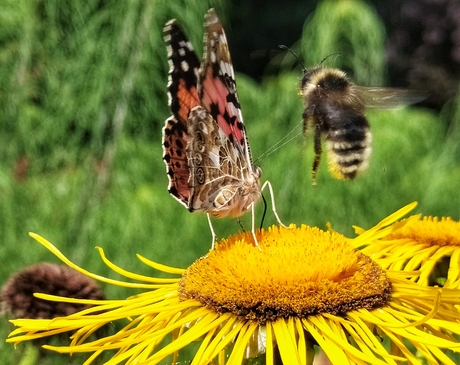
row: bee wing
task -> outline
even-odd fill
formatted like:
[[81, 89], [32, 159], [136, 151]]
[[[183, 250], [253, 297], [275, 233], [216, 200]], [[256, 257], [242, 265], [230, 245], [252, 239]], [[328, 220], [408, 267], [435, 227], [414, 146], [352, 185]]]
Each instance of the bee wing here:
[[415, 90], [395, 88], [375, 87], [368, 87], [353, 85], [355, 95], [363, 105], [369, 108], [382, 108], [380, 109], [398, 108], [419, 102], [425, 99], [429, 94], [419, 90]]

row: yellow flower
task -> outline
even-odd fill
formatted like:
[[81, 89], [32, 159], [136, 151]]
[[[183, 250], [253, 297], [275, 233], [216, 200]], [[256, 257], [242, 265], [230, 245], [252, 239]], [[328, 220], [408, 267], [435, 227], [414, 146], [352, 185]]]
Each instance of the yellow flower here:
[[[460, 334], [460, 315], [455, 308], [460, 290], [422, 286], [407, 279], [418, 273], [386, 271], [381, 268], [378, 260], [373, 260], [351, 246], [375, 240], [397, 228], [392, 223], [414, 208], [413, 204], [400, 210], [352, 241], [337, 233], [306, 226], [272, 227], [257, 233], [259, 248], [253, 246], [251, 234], [241, 233], [221, 241], [208, 255], [199, 259], [186, 270], [167, 267], [138, 256], [141, 261], [155, 269], [177, 276], [171, 279], [147, 277], [128, 272], [109, 262], [99, 247], [100, 256], [113, 270], [139, 283], [120, 282], [89, 273], [70, 262], [50, 243], [38, 236], [32, 235], [68, 265], [96, 279], [117, 285], [147, 289], [144, 293], [121, 300], [86, 301], [36, 294], [45, 299], [91, 304], [96, 306], [69, 316], [46, 321], [20, 319], [12, 321], [17, 327], [6, 341], [15, 343], [68, 331], [72, 332], [70, 345], [61, 347], [44, 346], [48, 349], [64, 353], [91, 352], [87, 365], [105, 350], [116, 350], [108, 364], [156, 364], [168, 357], [168, 363], [181, 363], [179, 352], [193, 342], [199, 342], [194, 348], [192, 364], [240, 364], [246, 359], [256, 359], [268, 364], [311, 364], [315, 355], [314, 345], [322, 349], [332, 364], [398, 364], [404, 361], [410, 364], [419, 364], [419, 357], [424, 356], [430, 364], [456, 365], [445, 353], [446, 348], [459, 353], [460, 344], [454, 336]], [[94, 340], [88, 337], [102, 326], [115, 321], [126, 321], [124, 327], [115, 334]]]
[[[460, 222], [445, 217], [441, 218], [416, 215], [394, 225], [404, 224], [401, 228], [393, 231], [382, 239], [369, 243], [361, 251], [372, 257], [374, 260], [378, 259], [380, 265], [384, 268], [390, 270], [404, 270], [409, 271], [418, 270], [420, 275], [413, 278], [421, 285], [439, 285], [452, 288], [460, 288]], [[360, 228], [355, 227], [355, 231], [359, 234], [366, 232]]]

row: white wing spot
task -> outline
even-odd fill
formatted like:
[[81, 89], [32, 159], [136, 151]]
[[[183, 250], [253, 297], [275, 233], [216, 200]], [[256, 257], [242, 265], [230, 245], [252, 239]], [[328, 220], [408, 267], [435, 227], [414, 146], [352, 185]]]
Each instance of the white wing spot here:
[[188, 62], [184, 61], [181, 62], [181, 67], [184, 72], [187, 72], [189, 69], [190, 68]]
[[232, 71], [232, 66], [227, 62], [225, 62], [221, 60], [220, 63], [220, 69], [223, 75], [227, 75], [232, 77], [232, 79], [234, 78], [233, 69]]
[[211, 63], [216, 63], [217, 59], [216, 53], [213, 51], [211, 51], [210, 56]]

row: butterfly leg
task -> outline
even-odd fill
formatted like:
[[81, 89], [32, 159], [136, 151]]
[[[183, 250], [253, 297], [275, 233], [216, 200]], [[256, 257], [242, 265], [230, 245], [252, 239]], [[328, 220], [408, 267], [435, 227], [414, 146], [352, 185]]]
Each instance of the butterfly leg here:
[[[261, 190], [262, 192], [267, 185], [270, 193], [272, 209], [274, 215], [279, 225], [283, 226], [283, 227], [287, 228], [287, 226], [282, 223], [277, 213], [276, 208], [273, 190], [271, 183], [267, 180], [268, 181], [265, 181], [261, 188]], [[254, 220], [253, 223], [254, 225]]]
[[211, 219], [210, 214], [207, 214], [208, 221], [212, 236], [212, 247], [211, 249], [213, 250], [215, 245], [216, 237], [217, 237], [213, 228], [212, 222]]

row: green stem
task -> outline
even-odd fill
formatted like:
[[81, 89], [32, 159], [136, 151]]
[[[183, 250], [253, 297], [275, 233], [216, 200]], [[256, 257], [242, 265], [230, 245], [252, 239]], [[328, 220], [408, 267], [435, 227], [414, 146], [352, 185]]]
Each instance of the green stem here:
[[39, 357], [40, 350], [32, 343], [29, 342], [25, 343], [25, 348], [18, 365], [33, 365], [37, 364], [37, 361]]

